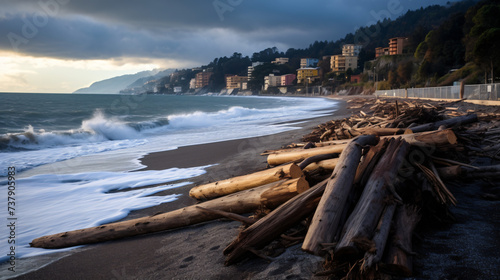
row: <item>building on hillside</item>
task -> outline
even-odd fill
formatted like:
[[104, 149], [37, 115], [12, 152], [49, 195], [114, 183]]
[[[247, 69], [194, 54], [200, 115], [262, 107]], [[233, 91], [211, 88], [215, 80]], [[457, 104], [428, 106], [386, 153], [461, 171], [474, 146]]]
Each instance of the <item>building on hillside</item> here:
[[353, 70], [357, 69], [358, 57], [356, 56], [332, 55], [330, 64], [332, 72], [344, 72], [348, 70], [349, 69]]
[[248, 77], [246, 76], [240, 76], [235, 75], [231, 76], [227, 76], [226, 79], [226, 89], [242, 89], [244, 83], [248, 82]]
[[392, 55], [396, 55], [403, 54], [404, 49], [408, 44], [408, 38], [406, 37], [397, 37], [395, 38], [391, 38], [389, 41], [389, 54]]
[[276, 76], [273, 74], [269, 74], [269, 75], [264, 77], [264, 90], [266, 90], [267, 91], [269, 87], [273, 87], [280, 86], [281, 84], [281, 76]]
[[195, 89], [196, 87], [196, 78], [194, 78], [190, 80], [189, 87], [191, 89]]
[[295, 80], [297, 76], [294, 74], [286, 74], [281, 76], [281, 86], [288, 86], [293, 85], [293, 81]]
[[281, 64], [285, 64], [289, 62], [289, 58], [281, 57], [279, 58], [277, 58], [273, 61], [270, 63], [281, 65]]
[[248, 77], [248, 81], [250, 81], [252, 78], [252, 74], [255, 68], [256, 67], [260, 65], [263, 65], [263, 62], [253, 62], [251, 66], [248, 67], [247, 73]]
[[315, 67], [305, 67], [297, 70], [297, 83], [299, 84], [303, 83], [306, 79], [309, 81], [319, 78], [319, 68]]
[[351, 44], [347, 44], [342, 46], [342, 55], [345, 56], [359, 56], [359, 54], [361, 51], [363, 46], [361, 45]]
[[379, 47], [375, 49], [375, 57], [377, 58], [384, 55], [399, 55], [403, 54], [405, 49], [407, 46], [409, 42], [407, 37], [397, 37], [389, 39], [389, 47]]
[[300, 67], [303, 68], [313, 67], [317, 67], [319, 60], [314, 58], [302, 58], [301, 60]]
[[361, 76], [362, 75], [351, 75], [350, 80], [351, 83], [360, 83], [362, 81]]
[[375, 57], [377, 58], [381, 56], [387, 55], [391, 54], [389, 52], [389, 47], [379, 47], [375, 49]]
[[202, 88], [209, 85], [210, 83], [210, 79], [213, 74], [213, 72], [203, 71], [205, 72], [201, 72], [197, 73], [195, 79], [196, 79], [195, 84], [195, 86], [198, 90], [198, 88]]

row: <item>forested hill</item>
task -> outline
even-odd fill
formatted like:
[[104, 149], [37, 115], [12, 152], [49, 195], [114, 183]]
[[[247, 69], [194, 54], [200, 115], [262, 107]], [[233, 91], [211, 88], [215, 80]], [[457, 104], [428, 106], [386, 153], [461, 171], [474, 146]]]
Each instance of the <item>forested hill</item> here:
[[214, 73], [212, 86], [214, 91], [223, 88], [225, 82], [224, 77], [227, 75], [246, 75], [247, 68], [253, 61], [270, 62], [279, 57], [286, 57], [290, 59], [289, 66], [290, 69], [284, 69], [285, 72], [294, 70], [300, 67], [300, 58], [311, 57], [320, 59], [325, 56], [341, 53], [342, 45], [355, 43], [364, 45], [364, 48], [360, 55], [359, 65], [362, 67], [366, 61], [373, 59], [375, 55], [374, 51], [376, 47], [382, 47], [387, 45], [390, 38], [401, 36], [409, 37], [410, 45], [408, 48], [408, 53], [413, 53], [421, 42], [425, 40], [427, 34], [432, 30], [438, 27], [448, 19], [454, 15], [459, 14], [465, 14], [468, 9], [476, 4], [478, 1], [470, 0], [450, 3], [446, 6], [435, 5], [408, 12], [394, 20], [386, 19], [367, 19], [368, 22], [377, 20], [376, 24], [360, 28], [354, 33], [349, 33], [345, 37], [335, 41], [317, 41], [311, 44], [307, 48], [301, 49], [291, 48], [284, 52], [275, 48], [270, 48], [254, 53], [251, 57], [243, 56], [239, 53], [235, 53], [230, 57], [224, 57], [216, 58], [210, 63], [202, 68], [211, 68]]

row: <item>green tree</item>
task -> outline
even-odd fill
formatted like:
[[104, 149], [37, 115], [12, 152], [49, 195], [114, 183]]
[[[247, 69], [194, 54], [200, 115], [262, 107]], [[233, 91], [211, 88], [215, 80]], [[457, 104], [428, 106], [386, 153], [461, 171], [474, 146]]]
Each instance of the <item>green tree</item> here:
[[494, 74], [495, 70], [500, 68], [500, 28], [492, 28], [482, 33], [482, 34], [477, 41], [474, 48], [473, 52], [476, 63], [482, 68], [491, 72], [492, 82], [494, 79]]
[[474, 7], [469, 10], [466, 15], [466, 21], [465, 25], [464, 30], [466, 34], [464, 41], [466, 45], [466, 57], [467, 61], [474, 61], [475, 57], [474, 52], [475, 46], [483, 33], [492, 28], [496, 28], [500, 27], [500, 4], [497, 2], [499, 1], [492, 0], [488, 1], [483, 1]]

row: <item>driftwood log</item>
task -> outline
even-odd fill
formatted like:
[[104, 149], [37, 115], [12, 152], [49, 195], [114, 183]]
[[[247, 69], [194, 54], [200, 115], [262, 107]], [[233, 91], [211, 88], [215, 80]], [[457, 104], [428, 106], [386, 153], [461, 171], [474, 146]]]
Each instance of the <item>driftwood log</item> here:
[[390, 274], [405, 277], [411, 276], [412, 272], [412, 238], [413, 232], [417, 224], [420, 220], [420, 216], [417, 209], [411, 206], [404, 206], [399, 207], [395, 215], [394, 232], [391, 243], [389, 247], [384, 261], [380, 266], [383, 271]]
[[377, 226], [373, 239], [374, 250], [369, 251], [365, 253], [364, 260], [362, 265], [362, 269], [365, 270], [369, 269], [382, 260], [383, 255], [389, 235], [390, 231], [395, 210], [396, 210], [396, 204], [392, 203], [386, 204], [386, 206]]
[[461, 166], [455, 165], [457, 166], [451, 166], [447, 167], [437, 168], [439, 175], [444, 179], [455, 179], [460, 177], [469, 179], [486, 178], [500, 178], [500, 165], [487, 166], [477, 167], [473, 168], [465, 166]]
[[352, 259], [360, 257], [364, 254], [360, 241], [371, 241], [380, 216], [385, 207], [387, 201], [391, 195], [391, 189], [394, 190], [393, 182], [394, 184], [399, 169], [402, 165], [409, 150], [410, 145], [405, 141], [401, 139], [391, 139], [387, 148], [384, 154], [373, 171], [356, 206], [350, 216], [345, 226], [345, 232], [337, 245], [335, 253], [337, 258], [342, 259]]
[[327, 170], [331, 170], [333, 171], [338, 163], [339, 159], [340, 158], [335, 158], [331, 159], [325, 160], [318, 162], [309, 164], [302, 170], [305, 171], [312, 171], [321, 168]]
[[227, 255], [225, 264], [230, 265], [236, 262], [253, 249], [257, 249], [265, 245], [281, 235], [286, 230], [314, 211], [326, 187], [327, 179], [308, 190], [294, 197], [240, 233], [236, 239], [224, 250], [224, 254]]
[[278, 153], [269, 154], [267, 161], [269, 165], [277, 165], [286, 163], [291, 162], [301, 161], [305, 159], [310, 157], [319, 155], [336, 153], [340, 154], [345, 148], [348, 144], [343, 144], [341, 145], [337, 145], [306, 149], [292, 149], [289, 151], [285, 151]]
[[29, 245], [33, 247], [52, 249], [62, 248], [108, 241], [133, 236], [178, 228], [220, 218], [220, 215], [215, 213], [210, 214], [205, 211], [198, 208], [199, 207], [218, 210], [240, 214], [249, 213], [263, 206], [271, 208], [283, 203], [299, 193], [303, 192], [309, 188], [307, 181], [303, 177], [294, 179], [280, 181], [256, 188], [240, 192], [166, 213], [88, 228], [45, 236], [33, 240]]
[[442, 126], [449, 128], [455, 126], [457, 126], [471, 123], [479, 121], [476, 114], [470, 114], [472, 115], [461, 116], [449, 119], [431, 123], [415, 126], [411, 128], [407, 129], [405, 133], [414, 133], [426, 131], [430, 131], [435, 130]]
[[363, 146], [376, 144], [378, 140], [374, 135], [366, 135], [353, 139], [347, 146], [340, 156], [339, 161], [330, 178], [326, 187], [325, 192], [316, 210], [301, 249], [314, 254], [320, 254], [322, 243], [331, 243], [333, 240], [341, 219], [342, 214], [353, 184], [355, 176], [360, 160]]
[[195, 187], [190, 190], [189, 195], [194, 198], [199, 199], [211, 199], [260, 186], [287, 178], [300, 178], [303, 174], [301, 170], [297, 165], [292, 163], [284, 166], [280, 166], [250, 174], [236, 177]]
[[[326, 146], [308, 149], [296, 149], [284, 150], [280, 152], [269, 154], [267, 160], [269, 165], [277, 165], [292, 162], [302, 161], [307, 158], [318, 155], [336, 153], [341, 153], [347, 146], [347, 144]], [[401, 137], [410, 144], [416, 146], [430, 146], [437, 147], [435, 146], [453, 145], [457, 144], [457, 137], [451, 129], [445, 129], [447, 130], [434, 131], [411, 134], [398, 135], [394, 136], [384, 136], [380, 138], [387, 139]]]

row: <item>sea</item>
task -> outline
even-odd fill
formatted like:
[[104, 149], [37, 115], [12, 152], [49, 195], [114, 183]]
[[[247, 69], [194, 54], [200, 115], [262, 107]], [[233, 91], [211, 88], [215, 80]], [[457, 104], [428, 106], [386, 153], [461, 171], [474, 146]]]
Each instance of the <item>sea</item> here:
[[[177, 188], [189, 184], [189, 179], [204, 174], [208, 166], [197, 166], [190, 168], [174, 168], [158, 171], [144, 171], [139, 159], [149, 153], [176, 149], [185, 146], [275, 134], [299, 128], [305, 119], [331, 114], [337, 107], [337, 101], [322, 98], [230, 96], [109, 95], [12, 93], [0, 93], [0, 204], [0, 217], [4, 217], [0, 229], [0, 264], [12, 259], [9, 255], [14, 251], [16, 259], [59, 251], [30, 248], [29, 241], [45, 235], [95, 226], [124, 218], [131, 211], [175, 201], [181, 194], [161, 196], [156, 194], [164, 190]], [[188, 182], [178, 183], [183, 178]]]

